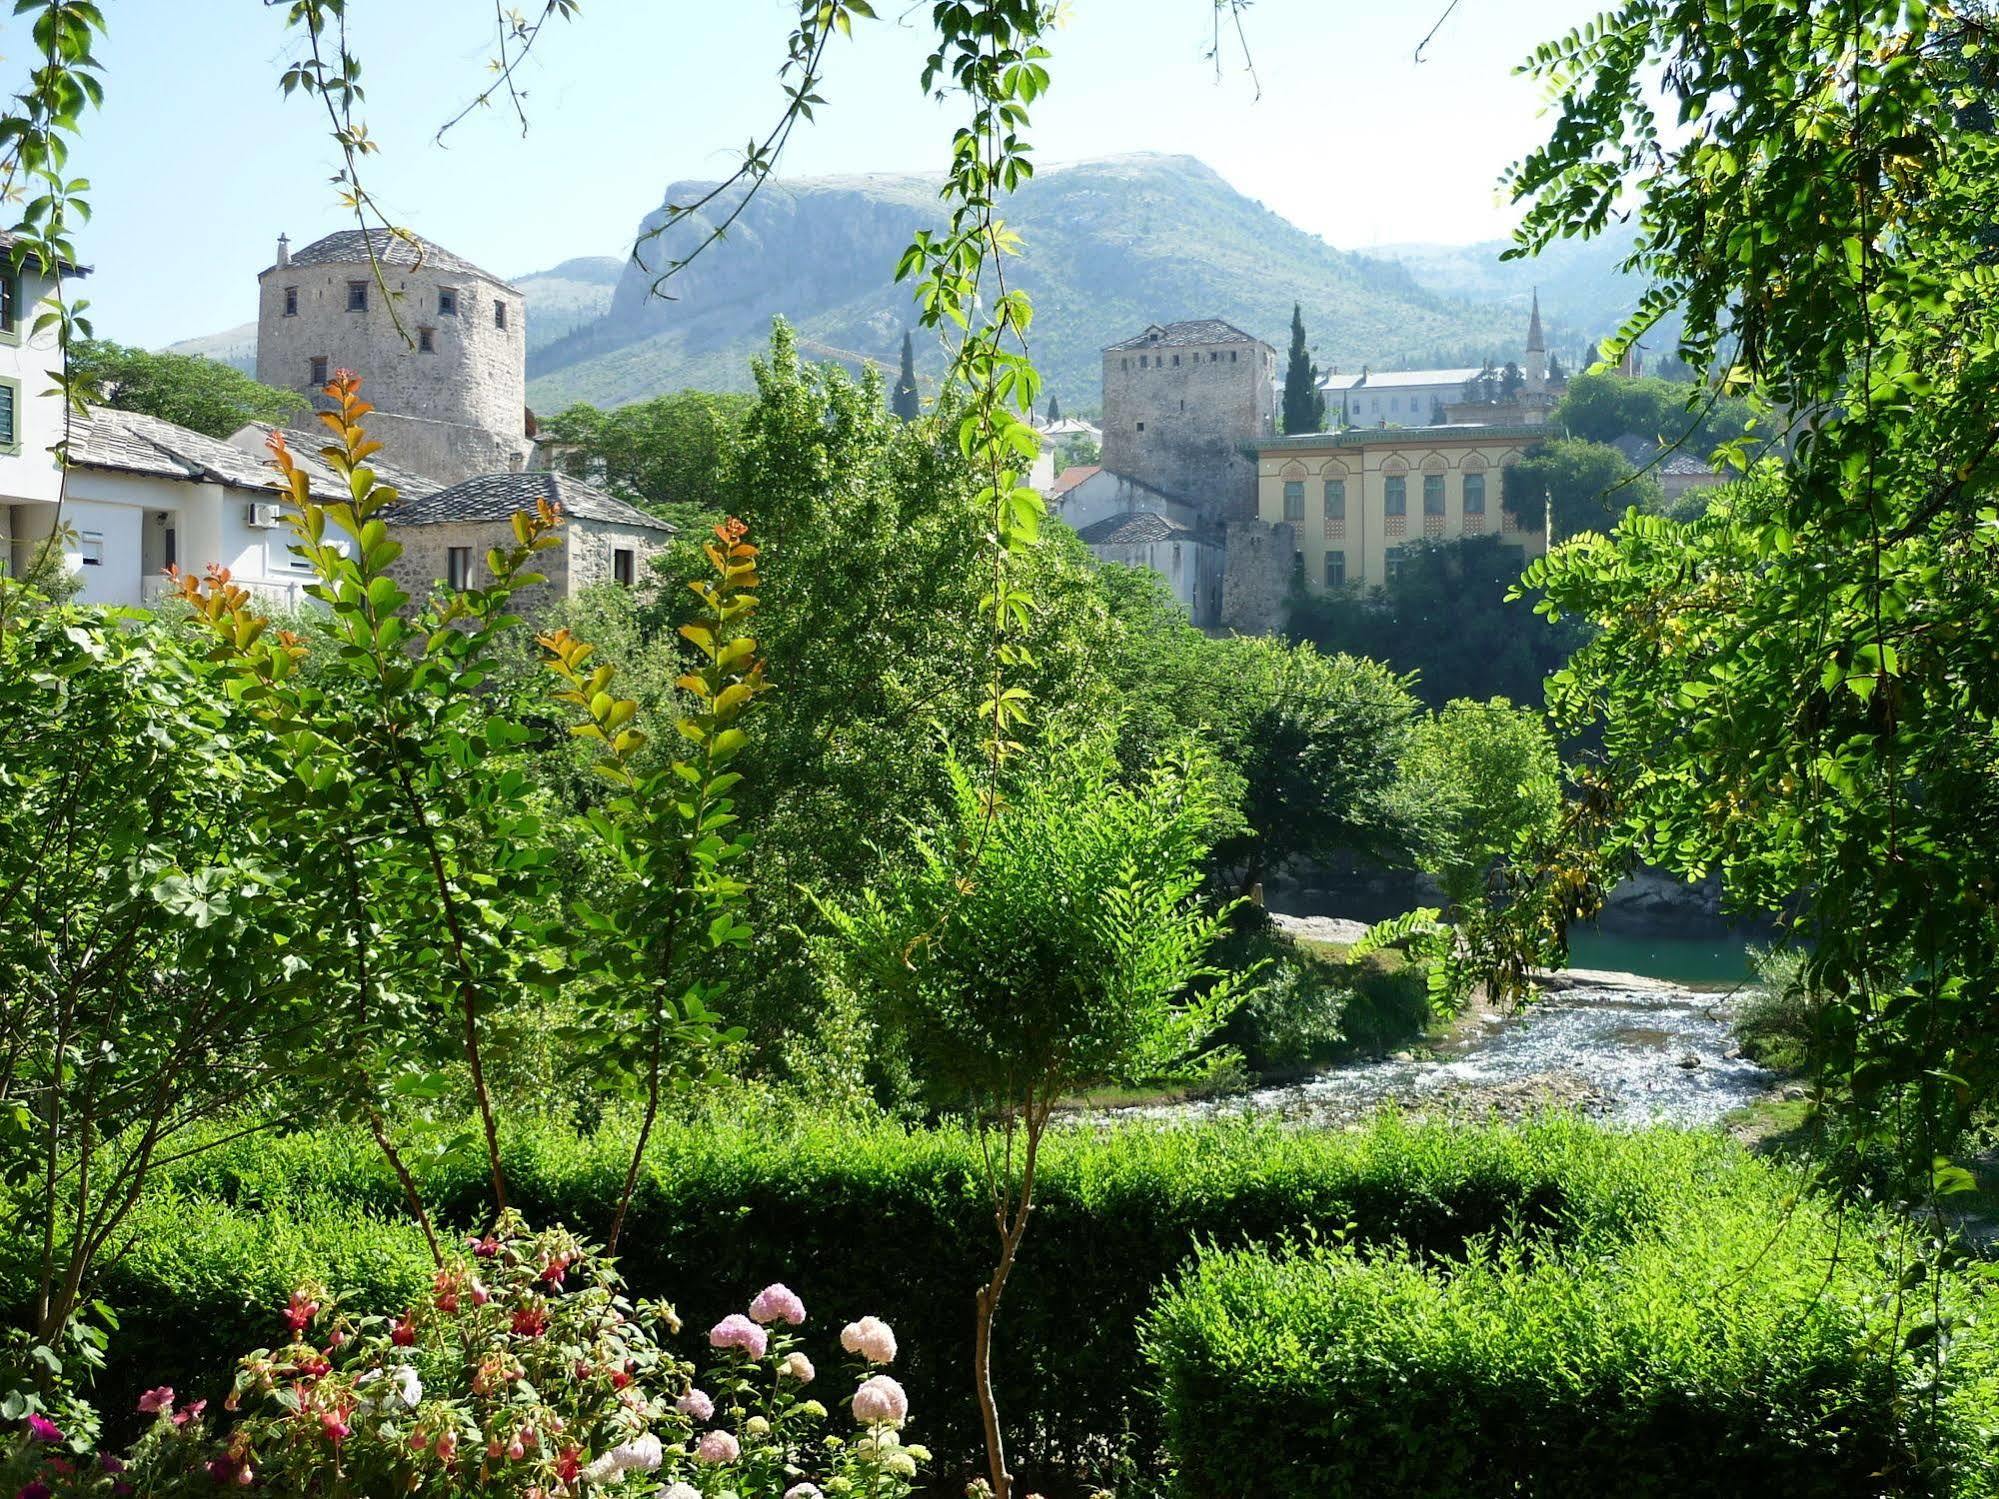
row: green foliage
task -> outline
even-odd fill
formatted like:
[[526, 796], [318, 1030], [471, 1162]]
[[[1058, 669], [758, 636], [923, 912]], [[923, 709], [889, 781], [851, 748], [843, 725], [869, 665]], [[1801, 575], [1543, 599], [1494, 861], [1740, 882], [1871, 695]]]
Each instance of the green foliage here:
[[[685, 390], [606, 410], [579, 402], [540, 422], [539, 438], [558, 452], [558, 464], [572, 475], [596, 483], [646, 509], [684, 521], [708, 516], [721, 507], [727, 472], [750, 402], [746, 396]], [[705, 530], [705, 526], [685, 525], [684, 530]]]
[[1571, 378], [1549, 421], [1575, 438], [1606, 444], [1630, 433], [1704, 459], [1717, 447], [1741, 437], [1750, 426], [1751, 410], [1748, 401], [1703, 387], [1654, 377], [1629, 378], [1612, 371], [1581, 371]]
[[1732, 1027], [1745, 1055], [1767, 1067], [1782, 1071], [1800, 1071], [1812, 1066], [1823, 1051], [1821, 1036], [1827, 997], [1812, 987], [1808, 955], [1793, 948], [1769, 946], [1750, 948], [1750, 960], [1757, 982], [1738, 999]]
[[1569, 538], [1583, 531], [1608, 531], [1629, 507], [1655, 512], [1664, 504], [1656, 477], [1636, 470], [1620, 451], [1604, 443], [1571, 438], [1553, 438], [1533, 444], [1518, 463], [1503, 469], [1502, 503], [1524, 530], [1541, 531], [1552, 513], [1555, 539]]
[[226, 438], [247, 424], [258, 421], [283, 426], [308, 404], [299, 393], [263, 385], [227, 364], [201, 357], [157, 352], [86, 338], [70, 349], [70, 374], [87, 385], [94, 404], [151, 415], [217, 438]]
[[1236, 637], [1207, 644], [1203, 666], [1214, 691], [1217, 714], [1212, 730], [1215, 748], [1243, 780], [1243, 831], [1218, 843], [1215, 856], [1222, 867], [1237, 872], [1239, 889], [1245, 892], [1292, 858], [1318, 858], [1339, 850], [1390, 860], [1404, 858], [1421, 836], [1422, 811], [1400, 798], [1398, 766], [1419, 710], [1408, 679], [1375, 661], [1349, 656], [1323, 656], [1309, 644], [1291, 645], [1270, 637]]
[[1493, 535], [1457, 541], [1411, 541], [1397, 578], [1363, 596], [1355, 590], [1301, 592], [1291, 599], [1288, 633], [1328, 653], [1345, 652], [1383, 662], [1397, 672], [1413, 675], [1412, 690], [1433, 709], [1459, 698], [1501, 696], [1523, 706], [1541, 705], [1544, 678], [1562, 666], [1588, 629], [1577, 621], [1550, 622], [1536, 617], [1531, 599], [1510, 598], [1525, 560], [1520, 549]]
[[1450, 912], [1464, 911], [1481, 898], [1493, 863], [1518, 849], [1527, 838], [1551, 832], [1561, 803], [1561, 765], [1543, 714], [1495, 698], [1485, 702], [1461, 698], [1428, 715], [1415, 726], [1403, 765], [1407, 798], [1429, 810], [1432, 826], [1429, 840], [1418, 855], [1417, 864], [1440, 883]]
[[[1936, 1389], [1921, 1399], [1896, 1398], [1896, 1380], [1916, 1376], [1895, 1298], [1884, 1295], [1874, 1256], [1892, 1261], [1898, 1226], [1884, 1214], [1840, 1213], [1811, 1198], [1795, 1204], [1683, 1190], [1671, 1209], [1621, 1243], [1515, 1234], [1468, 1244], [1461, 1258], [1430, 1259], [1400, 1246], [1371, 1255], [1335, 1241], [1204, 1255], [1148, 1318], [1144, 1340], [1163, 1392], [1167, 1435], [1181, 1493], [1227, 1499], [1309, 1499], [1335, 1493], [1703, 1496], [1994, 1493], [1999, 1473], [1989, 1437], [1999, 1413], [1999, 1389], [1978, 1355], [1948, 1365]], [[1956, 1274], [1921, 1299], [1958, 1322], [1980, 1316], [1989, 1295]]]
[[[1223, 1122], [1181, 1129], [1053, 1130], [1045, 1146], [1033, 1220], [1039, 1272], [1018, 1277], [1007, 1298], [1008, 1346], [994, 1364], [995, 1384], [1034, 1469], [1101, 1473], [1120, 1452], [1150, 1463], [1159, 1444], [1159, 1420], [1139, 1378], [1138, 1328], [1157, 1289], [1201, 1243], [1234, 1249], [1310, 1232], [1449, 1258], [1480, 1236], [1513, 1231], [1613, 1250], [1665, 1221], [1728, 1213], [1779, 1224], [1800, 1182], [1716, 1136], [1665, 1130], [1616, 1135], [1562, 1118], [1511, 1128], [1415, 1127], [1386, 1118], [1356, 1132], [1301, 1132]], [[735, 1287], [784, 1277], [812, 1306], [805, 1348], [826, 1369], [840, 1323], [869, 1310], [894, 1323], [903, 1347], [896, 1374], [924, 1399], [919, 1432], [953, 1464], [968, 1460], [978, 1443], [965, 1324], [967, 1292], [989, 1269], [992, 1231], [977, 1147], [965, 1132], [829, 1121], [782, 1100], [736, 1114], [669, 1116], [649, 1147], [618, 1267], [638, 1295], [671, 1297], [692, 1327], [737, 1310]], [[105, 1267], [102, 1290], [124, 1319], [104, 1388], [105, 1408], [124, 1412], [140, 1390], [167, 1381], [188, 1396], [220, 1396], [236, 1353], [269, 1340], [290, 1288], [310, 1276], [347, 1291], [357, 1309], [396, 1311], [427, 1286], [432, 1266], [415, 1229], [382, 1221], [402, 1203], [392, 1172], [340, 1130], [241, 1142], [174, 1166], [174, 1194], [154, 1196], [139, 1210], [132, 1253]], [[541, 1221], [593, 1222], [618, 1190], [634, 1123], [584, 1138], [552, 1125], [517, 1122], [506, 1134], [506, 1171], [520, 1209]], [[476, 1158], [421, 1166], [424, 1195], [459, 1229], [483, 1226], [490, 1192]], [[1705, 1308], [1726, 1308], [1735, 1261], [1697, 1265]], [[1870, 1253], [1853, 1246], [1841, 1285], [1879, 1293]], [[0, 1245], [0, 1284], [10, 1301], [20, 1296], [22, 1245]], [[1398, 1402], [1372, 1405], [1385, 1441], [1397, 1427]]]
[[1003, 1116], [1022, 1106], [1044, 1111], [1059, 1097], [1097, 1084], [1153, 1076], [1198, 1051], [1236, 1003], [1240, 984], [1209, 969], [1204, 956], [1222, 925], [1198, 900], [1212, 808], [1210, 782], [1197, 764], [1169, 764], [1126, 786], [1103, 745], [1086, 742], [1049, 749], [1032, 778], [1009, 788], [1000, 814], [988, 820], [984, 793], [955, 761], [956, 818], [916, 841], [914, 864], [891, 872], [856, 905], [824, 904], [856, 981], [875, 984], [892, 1017], [892, 1035], [907, 1044], [923, 1080], [947, 1104]]
[[1228, 1021], [1222, 1037], [1257, 1073], [1293, 1073], [1354, 1056], [1406, 1045], [1423, 1036], [1432, 1019], [1424, 966], [1392, 951], [1356, 956], [1353, 951], [1284, 939], [1265, 927], [1240, 927], [1217, 949], [1217, 964], [1235, 972], [1262, 965], [1258, 986]]
[[1318, 370], [1309, 357], [1300, 304], [1294, 303], [1291, 322], [1290, 341], [1282, 394], [1282, 431], [1288, 435], [1321, 431], [1324, 426], [1326, 406], [1325, 398], [1318, 386]]
[[[1991, 296], [1991, 225], [1999, 208], [1999, 141], [1990, 130], [1990, 26], [1950, 8], [1872, 2], [1843, 10], [1763, 2], [1717, 13], [1701, 0], [1632, 0], [1609, 18], [1540, 49], [1533, 66], [1556, 83], [1560, 122], [1513, 176], [1515, 195], [1529, 200], [1521, 248], [1598, 230], [1632, 184], [1641, 228], [1632, 261], [1655, 284], [1617, 339], [1628, 345], [1673, 304], [1686, 309], [1680, 354], [1705, 376], [1775, 412], [1810, 413], [1788, 455], [1686, 528], [1641, 514], [1610, 537], [1568, 547], [1529, 574], [1552, 610], [1594, 619], [1603, 631], [1558, 682], [1557, 705], [1568, 722], [1606, 722], [1602, 799], [1618, 820], [1614, 851], [1690, 873], [1718, 872], [1737, 905], [1776, 912], [1794, 901], [1813, 986], [1827, 995], [1823, 1073], [1835, 1114], [1865, 1153], [1890, 1152], [1921, 1191], [1953, 1179], [1935, 1169], [1969, 1115], [1999, 1090], [1999, 905], [1993, 901], [1991, 848], [1999, 844], [1999, 558], [1992, 434], [1999, 424], [1999, 304]], [[1660, 106], [1689, 127], [1660, 155]]]

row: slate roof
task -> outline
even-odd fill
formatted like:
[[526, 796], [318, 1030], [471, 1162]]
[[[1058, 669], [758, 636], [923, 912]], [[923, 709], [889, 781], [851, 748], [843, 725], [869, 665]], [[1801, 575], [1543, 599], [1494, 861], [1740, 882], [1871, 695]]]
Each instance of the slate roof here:
[[1206, 318], [1151, 326], [1137, 336], [1108, 346], [1108, 351], [1225, 343], [1257, 343], [1261, 340], [1222, 319]]
[[555, 502], [568, 517], [674, 534], [676, 527], [569, 475], [546, 471], [527, 471], [476, 476], [398, 506], [392, 520], [396, 525], [420, 525], [475, 521], [505, 520], [545, 498]]
[[1624, 433], [1609, 444], [1618, 449], [1636, 469], [1648, 470], [1654, 474], [1695, 477], [1708, 476], [1716, 472], [1708, 462], [1683, 449], [1675, 449], [1661, 453], [1663, 444], [1635, 433]]
[[1443, 385], [1462, 385], [1481, 374], [1481, 368], [1398, 371], [1367, 371], [1357, 374], [1328, 376], [1321, 383], [1320, 389], [1331, 391], [1382, 390]]
[[475, 275], [511, 290], [518, 290], [504, 280], [420, 236], [395, 234], [380, 228], [354, 229], [333, 232], [291, 253], [289, 265], [368, 264], [370, 244], [375, 248], [375, 258], [385, 265], [416, 269], [420, 260], [423, 268]]
[[[277, 496], [273, 488], [274, 471], [263, 455], [150, 415], [96, 406], [73, 419], [69, 457], [73, 465], [185, 481], [208, 482]], [[314, 440], [310, 433], [288, 434], [295, 456], [310, 476], [315, 494], [327, 498], [346, 498], [348, 490], [313, 453]], [[378, 477], [406, 494], [427, 492], [435, 487], [431, 481], [389, 465], [375, 464]]]
[[1202, 538], [1195, 529], [1148, 510], [1131, 510], [1107, 517], [1076, 533], [1084, 543], [1092, 546], [1141, 544], [1172, 540], [1200, 542]]
[[[349, 491], [318, 456], [318, 451], [330, 438], [330, 434], [316, 424], [312, 430], [285, 429], [286, 442], [296, 462], [311, 475], [315, 492], [325, 491], [336, 498], [347, 499]], [[380, 482], [394, 486], [402, 497], [426, 495], [440, 487], [436, 480], [385, 460], [379, 453], [368, 461]], [[270, 474], [267, 443], [271, 433], [279, 429], [268, 423], [251, 423], [231, 436], [229, 445], [251, 458], [268, 486]]]

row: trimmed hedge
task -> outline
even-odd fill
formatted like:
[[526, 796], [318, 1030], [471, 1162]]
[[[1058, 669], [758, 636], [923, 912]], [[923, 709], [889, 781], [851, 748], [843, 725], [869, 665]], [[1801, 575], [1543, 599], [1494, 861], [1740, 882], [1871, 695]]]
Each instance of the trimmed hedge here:
[[[1024, 1468], [1108, 1474], [1126, 1457], [1150, 1464], [1161, 1447], [1159, 1412], [1146, 1387], [1139, 1331], [1156, 1294], [1202, 1245], [1226, 1249], [1312, 1234], [1451, 1259], [1495, 1235], [1574, 1255], [1579, 1265], [1690, 1218], [1774, 1219], [1795, 1181], [1717, 1137], [1668, 1131], [1623, 1135], [1556, 1118], [1513, 1129], [1416, 1128], [1389, 1119], [1354, 1134], [1300, 1134], [1241, 1124], [1061, 1132], [1046, 1154], [1038, 1208], [1000, 1318], [996, 1389]], [[691, 1329], [705, 1328], [767, 1281], [782, 1278], [804, 1294], [817, 1340], [864, 1311], [893, 1321], [904, 1351], [898, 1370], [918, 1404], [918, 1434], [947, 1460], [972, 1453], [979, 1431], [970, 1392], [972, 1297], [995, 1245], [965, 1135], [774, 1115], [670, 1124], [657, 1133], [620, 1257], [638, 1291], [675, 1299]], [[312, 1271], [391, 1311], [422, 1286], [428, 1263], [387, 1169], [346, 1135], [313, 1134], [234, 1145], [175, 1167], [170, 1190], [142, 1208], [138, 1250], [107, 1269], [100, 1290], [124, 1319], [105, 1386], [108, 1410], [129, 1409], [131, 1393], [162, 1380], [194, 1393], [217, 1394], [234, 1355], [270, 1340], [288, 1285]], [[622, 1140], [537, 1127], [515, 1132], [507, 1149], [512, 1195], [529, 1218], [602, 1233], [623, 1169]], [[466, 1228], [486, 1218], [482, 1170], [472, 1162], [433, 1170], [427, 1190], [443, 1221]]]
[[[1559, 1248], [1533, 1255], [1522, 1242], [1477, 1246], [1455, 1265], [1328, 1246], [1205, 1254], [1149, 1317], [1146, 1353], [1160, 1382], [1179, 1492], [1202, 1499], [1321, 1499], [1329, 1494], [1722, 1496], [1989, 1495], [1999, 1491], [1999, 1416], [1990, 1358], [1978, 1347], [1948, 1365], [1933, 1421], [1915, 1360], [1887, 1354], [1898, 1342], [1866, 1227], [1850, 1222], [1842, 1244], [1829, 1220], [1810, 1204], [1791, 1219], [1728, 1209], [1678, 1220], [1610, 1255]], [[1959, 1284], [1946, 1294], [1962, 1313], [1970, 1294]]]

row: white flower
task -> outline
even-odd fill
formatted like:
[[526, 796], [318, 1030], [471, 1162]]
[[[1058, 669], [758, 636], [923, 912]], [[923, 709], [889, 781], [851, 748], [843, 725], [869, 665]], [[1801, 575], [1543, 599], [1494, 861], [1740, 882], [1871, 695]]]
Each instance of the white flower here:
[[663, 1460], [662, 1444], [657, 1436], [646, 1433], [618, 1445], [607, 1454], [619, 1472], [635, 1469], [647, 1471], [658, 1470]]
[[844, 1327], [841, 1336], [841, 1346], [847, 1352], [859, 1355], [874, 1364], [887, 1364], [894, 1361], [897, 1351], [897, 1344], [892, 1330], [888, 1324], [873, 1316], [866, 1316]]
[[405, 1365], [396, 1369], [392, 1376], [395, 1381], [404, 1404], [413, 1409], [420, 1403], [423, 1393], [423, 1387], [416, 1370], [412, 1367]]
[[598, 1457], [582, 1468], [581, 1477], [587, 1482], [593, 1485], [605, 1484], [617, 1477], [620, 1471], [611, 1454], [607, 1453]]

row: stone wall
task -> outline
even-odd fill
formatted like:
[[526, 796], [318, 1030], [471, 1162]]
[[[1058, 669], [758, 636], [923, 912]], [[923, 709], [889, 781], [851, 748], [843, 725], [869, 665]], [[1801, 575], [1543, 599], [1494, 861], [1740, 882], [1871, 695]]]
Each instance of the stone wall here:
[[[523, 435], [512, 435], [484, 427], [374, 411], [364, 420], [370, 437], [384, 444], [381, 460], [449, 485], [476, 476], [520, 471], [526, 468], [534, 444]], [[314, 448], [325, 430], [309, 412], [294, 426], [314, 433]]]
[[1104, 354], [1102, 467], [1139, 480], [1196, 506], [1207, 520], [1214, 521], [1255, 515], [1256, 462], [1244, 449], [1274, 432], [1274, 351], [1259, 341], [1142, 349], [1113, 348]]
[[[672, 539], [668, 533], [569, 517], [562, 528], [563, 544], [536, 555], [535, 568], [550, 580], [522, 594], [522, 602], [530, 606], [549, 597], [566, 598], [591, 585], [614, 579], [614, 551], [627, 548], [634, 553], [634, 583], [643, 588], [653, 583], [651, 560], [664, 552]], [[392, 535], [405, 549], [390, 570], [400, 585], [415, 597], [422, 597], [446, 577], [450, 547], [467, 547], [472, 551], [472, 583], [491, 581], [485, 558], [488, 550], [515, 544], [509, 521], [476, 521], [392, 527]]]
[[1249, 520], [1230, 520], [1225, 527], [1226, 563], [1220, 613], [1221, 628], [1240, 634], [1276, 633], [1284, 628], [1288, 598], [1294, 573], [1297, 538], [1292, 525]]
[[[436, 433], [428, 442], [411, 439], [415, 452], [389, 448], [389, 458], [444, 482], [521, 467], [530, 446], [525, 435], [525, 304], [521, 293], [479, 274], [437, 267], [384, 266], [384, 279], [396, 302], [393, 314], [365, 261], [348, 263], [272, 266], [260, 274], [256, 378], [267, 384], [318, 396], [311, 377], [314, 358], [325, 358], [329, 372], [347, 368], [364, 377], [362, 392], [382, 417], [395, 416], [491, 434], [482, 441]], [[366, 310], [348, 311], [349, 284], [366, 283]], [[456, 292], [457, 313], [442, 314], [439, 293]], [[286, 290], [296, 291], [296, 312], [285, 314]], [[411, 347], [427, 329], [431, 348]], [[505, 327], [495, 320], [495, 304], [505, 307]], [[309, 415], [298, 425], [317, 430]]]

